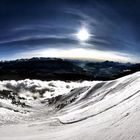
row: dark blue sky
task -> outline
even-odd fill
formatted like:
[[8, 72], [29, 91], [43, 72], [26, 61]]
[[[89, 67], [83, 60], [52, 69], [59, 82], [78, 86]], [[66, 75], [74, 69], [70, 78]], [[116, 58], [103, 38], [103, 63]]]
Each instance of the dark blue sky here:
[[[140, 62], [140, 45], [140, 0], [130, 0], [1, 0], [0, 3], [0, 59], [14, 59], [18, 58], [39, 57], [61, 57], [90, 59], [123, 61]], [[90, 34], [90, 39], [83, 43], [79, 41], [75, 35], [83, 26], [88, 30]]]

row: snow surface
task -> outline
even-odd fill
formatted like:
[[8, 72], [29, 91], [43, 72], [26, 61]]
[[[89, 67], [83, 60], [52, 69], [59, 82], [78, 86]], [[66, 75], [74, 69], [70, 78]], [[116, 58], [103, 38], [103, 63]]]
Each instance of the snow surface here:
[[140, 118], [139, 120], [140, 113], [140, 71], [131, 75], [111, 81], [94, 81], [74, 82], [52, 81], [47, 82], [45, 81], [33, 80], [11, 81], [0, 81], [0, 90], [6, 89], [18, 93], [18, 96], [25, 98], [24, 101], [29, 107], [24, 107], [17, 105], [12, 104], [10, 99], [0, 99], [0, 140], [140, 140]]

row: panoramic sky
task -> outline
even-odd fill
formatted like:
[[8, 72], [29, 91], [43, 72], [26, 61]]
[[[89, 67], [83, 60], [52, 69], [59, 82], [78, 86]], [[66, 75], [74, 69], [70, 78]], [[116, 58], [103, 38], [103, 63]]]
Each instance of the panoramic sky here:
[[126, 62], [140, 62], [140, 0], [131, 0], [0, 0], [0, 60], [7, 60], [24, 58], [39, 57], [54, 57], [67, 58], [82, 59], [97, 60], [101, 61], [108, 60]]

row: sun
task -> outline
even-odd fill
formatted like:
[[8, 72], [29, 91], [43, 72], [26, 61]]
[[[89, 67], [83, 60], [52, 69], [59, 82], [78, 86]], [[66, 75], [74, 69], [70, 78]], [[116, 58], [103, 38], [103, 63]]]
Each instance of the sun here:
[[90, 35], [87, 29], [85, 28], [81, 28], [76, 35], [79, 40], [82, 41], [87, 41], [89, 39]]

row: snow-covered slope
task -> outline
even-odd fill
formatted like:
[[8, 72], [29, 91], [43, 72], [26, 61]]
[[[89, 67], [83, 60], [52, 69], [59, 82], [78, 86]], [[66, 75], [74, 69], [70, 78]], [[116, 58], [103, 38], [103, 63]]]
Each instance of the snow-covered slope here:
[[[1, 93], [0, 106], [0, 120], [2, 125], [0, 127], [0, 139], [3, 140], [64, 140], [108, 140], [139, 140], [140, 136], [140, 122], [139, 118], [140, 114], [140, 72], [138, 72], [133, 74], [116, 80], [110, 81], [90, 81], [92, 82], [85, 81], [81, 83], [79, 82], [74, 82], [52, 81], [48, 82], [35, 80], [11, 81], [2, 81], [0, 84], [0, 88], [1, 90], [5, 89], [7, 91], [11, 90], [8, 96], [4, 97], [2, 91]], [[13, 97], [13, 94], [16, 95], [16, 98]]]

